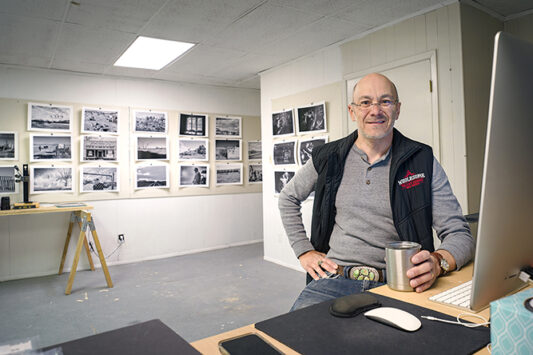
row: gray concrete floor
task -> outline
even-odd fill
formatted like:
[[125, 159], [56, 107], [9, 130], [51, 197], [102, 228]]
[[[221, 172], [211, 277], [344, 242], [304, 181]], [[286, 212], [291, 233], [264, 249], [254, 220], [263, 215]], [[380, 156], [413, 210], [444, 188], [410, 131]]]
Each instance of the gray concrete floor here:
[[196, 254], [110, 267], [110, 273], [115, 287], [107, 290], [102, 270], [77, 272], [71, 295], [64, 295], [68, 274], [57, 275], [4, 282], [0, 283], [0, 344], [31, 338], [41, 347], [47, 346], [115, 329], [151, 319], [160, 319], [177, 333], [190, 342], [266, 319], [287, 312], [305, 284], [305, 274], [263, 260], [263, 243], [259, 243]]

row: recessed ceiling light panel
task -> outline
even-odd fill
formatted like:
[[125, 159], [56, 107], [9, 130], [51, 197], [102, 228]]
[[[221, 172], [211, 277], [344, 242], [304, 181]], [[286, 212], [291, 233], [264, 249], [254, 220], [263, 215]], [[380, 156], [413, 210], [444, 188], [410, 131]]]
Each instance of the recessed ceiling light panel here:
[[193, 43], [165, 40], [141, 36], [139, 36], [121, 56], [114, 64], [114, 66], [159, 70], [161, 69], [171, 62], [194, 46]]

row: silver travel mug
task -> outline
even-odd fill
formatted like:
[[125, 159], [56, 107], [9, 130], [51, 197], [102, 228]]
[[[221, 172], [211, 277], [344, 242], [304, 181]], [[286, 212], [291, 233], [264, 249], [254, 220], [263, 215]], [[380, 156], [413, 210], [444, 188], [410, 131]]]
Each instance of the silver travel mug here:
[[392, 289], [400, 291], [413, 291], [413, 288], [409, 284], [409, 279], [406, 274], [407, 270], [414, 266], [410, 258], [421, 250], [421, 245], [414, 242], [400, 241], [402, 242], [393, 242], [386, 245], [386, 273], [387, 285]]

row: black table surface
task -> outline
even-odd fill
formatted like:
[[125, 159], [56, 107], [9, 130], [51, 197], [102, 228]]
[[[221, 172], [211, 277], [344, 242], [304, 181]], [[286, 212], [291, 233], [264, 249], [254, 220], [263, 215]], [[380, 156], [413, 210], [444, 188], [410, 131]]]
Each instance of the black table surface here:
[[59, 344], [41, 349], [45, 351], [56, 348], [61, 348], [64, 355], [83, 355], [87, 354], [110, 355], [117, 355], [124, 354], [135, 355], [156, 354], [161, 355], [172, 354], [195, 355], [200, 353], [196, 350], [186, 341], [171, 329], [158, 319], [148, 321], [139, 323], [114, 330]]

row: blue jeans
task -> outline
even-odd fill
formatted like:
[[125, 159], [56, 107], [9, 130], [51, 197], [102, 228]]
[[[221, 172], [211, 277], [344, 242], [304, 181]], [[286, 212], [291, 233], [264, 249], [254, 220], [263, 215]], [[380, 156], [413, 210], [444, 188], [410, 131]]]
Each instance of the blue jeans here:
[[309, 283], [300, 294], [293, 305], [290, 311], [292, 311], [329, 300], [352, 294], [364, 292], [372, 288], [384, 285], [384, 282], [364, 280], [351, 280], [348, 276], [349, 269], [345, 267], [344, 276], [339, 276], [335, 278], [322, 278], [318, 280], [314, 280]]

